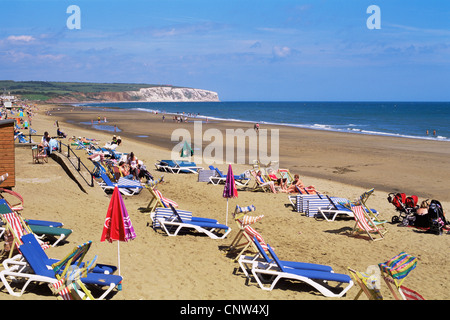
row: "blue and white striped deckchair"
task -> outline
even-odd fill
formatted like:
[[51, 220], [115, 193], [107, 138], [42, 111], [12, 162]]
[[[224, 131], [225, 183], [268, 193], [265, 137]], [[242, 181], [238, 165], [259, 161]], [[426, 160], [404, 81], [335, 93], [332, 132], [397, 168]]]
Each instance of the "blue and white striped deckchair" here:
[[[169, 220], [176, 220], [176, 216], [170, 208], [165, 208], [160, 207], [156, 208], [154, 213], [151, 214], [152, 224], [153, 229], [161, 228], [161, 225], [159, 221], [160, 219]], [[184, 210], [177, 210], [178, 214], [184, 219], [188, 221], [192, 219], [192, 212]]]
[[305, 211], [306, 216], [310, 217], [314, 217], [319, 214], [321, 213], [317, 212], [323, 208], [328, 208], [332, 205], [331, 201], [336, 202], [347, 202], [349, 201], [345, 198], [341, 198], [325, 196], [327, 197], [320, 199], [308, 199], [307, 202], [307, 207]]
[[98, 182], [101, 188], [106, 192], [107, 190], [111, 191], [117, 186], [122, 194], [130, 196], [130, 195], [134, 195], [139, 193], [143, 188], [140, 182], [136, 180], [127, 179], [123, 177], [119, 178], [118, 183], [113, 183], [108, 176], [104, 171], [99, 171], [99, 175], [103, 182]]
[[168, 236], [176, 236], [183, 229], [193, 229], [197, 232], [205, 234], [212, 239], [222, 239], [226, 237], [231, 230], [231, 228], [225, 225], [217, 223], [217, 220], [213, 219], [197, 217], [193, 217], [191, 212], [182, 210], [175, 209], [172, 205], [170, 205], [171, 209], [161, 208], [157, 208], [157, 212], [155, 209], [155, 216], [159, 214], [168, 214], [168, 211], [163, 210], [171, 210], [172, 214], [169, 218], [165, 217], [158, 217], [159, 226], [166, 232]]
[[[307, 195], [299, 195], [297, 198], [297, 212], [299, 212], [306, 213], [308, 208], [308, 200], [313, 199], [320, 199], [324, 198], [324, 196], [317, 194], [309, 194]], [[299, 200], [300, 198], [300, 202]]]
[[306, 216], [309, 217], [314, 217], [317, 213], [319, 208], [322, 207], [328, 206], [330, 203], [328, 199], [326, 198], [308, 198], [310, 199], [306, 199], [306, 206], [303, 210]]

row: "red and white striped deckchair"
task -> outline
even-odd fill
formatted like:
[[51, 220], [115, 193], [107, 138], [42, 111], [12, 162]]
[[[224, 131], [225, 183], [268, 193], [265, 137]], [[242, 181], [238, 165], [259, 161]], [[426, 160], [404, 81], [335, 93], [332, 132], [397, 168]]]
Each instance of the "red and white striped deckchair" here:
[[58, 281], [54, 283], [49, 284], [50, 289], [56, 294], [57, 294], [64, 300], [74, 300], [69, 289], [65, 284], [65, 279], [63, 278]]
[[[392, 278], [387, 277], [383, 277], [391, 292], [394, 296], [396, 300], [425, 300], [424, 297], [415, 291], [408, 288], [402, 285], [398, 286], [397, 285]], [[394, 287], [397, 288], [398, 293], [400, 293], [402, 299], [397, 295], [395, 290]]]
[[[11, 211], [13, 212], [3, 214], [0, 216], [5, 220], [8, 229], [11, 233], [13, 237], [12, 243], [12, 247], [10, 249], [9, 257], [11, 257], [14, 250], [14, 248], [19, 248], [22, 244], [21, 237], [25, 234], [33, 233], [29, 227], [15, 211]], [[51, 246], [38, 239], [39, 242], [44, 250]]]
[[236, 223], [239, 227], [239, 231], [234, 239], [228, 249], [230, 252], [242, 248], [239, 252], [235, 258], [235, 261], [237, 261], [241, 255], [251, 247], [253, 247], [253, 251], [258, 252], [258, 249], [253, 240], [255, 236], [260, 243], [264, 250], [268, 250], [267, 245], [263, 238], [261, 234], [257, 231], [249, 224], [244, 224], [243, 221], [244, 220], [247, 222], [253, 223], [260, 220], [264, 216], [262, 215], [257, 217], [248, 217], [254, 219], [248, 219], [246, 215], [240, 219], [235, 219]]
[[358, 233], [362, 231], [367, 233], [371, 240], [375, 241], [376, 240], [380, 240], [384, 238], [382, 233], [378, 227], [374, 224], [372, 220], [367, 218], [364, 208], [360, 205], [356, 206], [350, 204], [351, 209], [354, 214], [354, 216], [356, 223], [353, 229], [352, 234]]
[[178, 208], [178, 204], [174, 201], [170, 199], [164, 197], [160, 191], [156, 189], [154, 189], [155, 192], [158, 197], [164, 205], [168, 208], [169, 208], [171, 203], [175, 208]]
[[164, 197], [160, 191], [153, 187], [145, 184], [145, 188], [149, 191], [152, 196], [147, 206], [146, 211], [154, 212], [156, 208], [161, 207], [166, 208], [170, 208], [171, 203], [173, 207], [178, 208], [178, 204], [174, 201]]

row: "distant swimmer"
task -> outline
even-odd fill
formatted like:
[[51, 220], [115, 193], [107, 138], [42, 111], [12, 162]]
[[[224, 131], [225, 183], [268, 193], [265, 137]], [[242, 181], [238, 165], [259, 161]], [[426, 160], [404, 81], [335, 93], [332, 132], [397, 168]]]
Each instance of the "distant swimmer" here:
[[436, 136], [436, 130], [434, 130], [433, 133], [434, 136]]
[[429, 131], [427, 129], [426, 131], [426, 135], [428, 136], [429, 135]]

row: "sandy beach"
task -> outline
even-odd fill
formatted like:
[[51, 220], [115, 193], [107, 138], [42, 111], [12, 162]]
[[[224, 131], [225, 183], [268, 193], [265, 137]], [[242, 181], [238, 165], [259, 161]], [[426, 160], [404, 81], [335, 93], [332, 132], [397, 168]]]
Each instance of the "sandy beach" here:
[[[324, 194], [354, 199], [370, 188], [376, 188], [368, 202], [369, 206], [378, 210], [383, 218], [390, 221], [397, 212], [387, 200], [388, 192], [401, 192], [418, 195], [420, 201], [428, 198], [440, 200], [447, 214], [450, 207], [448, 184], [450, 177], [450, 145], [446, 142], [327, 132], [287, 127], [270, 126], [263, 129], [279, 129], [280, 143], [280, 168], [288, 168], [292, 174], [299, 173], [305, 185], [313, 185]], [[271, 291], [261, 290], [255, 281], [247, 281], [237, 264], [220, 249], [230, 244], [238, 229], [229, 214], [228, 221], [233, 230], [225, 240], [213, 240], [205, 236], [187, 235], [169, 237], [161, 232], [155, 232], [149, 225], [150, 217], [139, 210], [147, 205], [152, 196], [144, 189], [139, 195], [123, 198], [137, 235], [136, 240], [120, 244], [123, 290], [108, 298], [117, 300], [330, 300], [304, 284], [284, 282]], [[412, 228], [388, 224], [388, 231], [383, 240], [374, 242], [348, 236], [347, 232], [353, 228], [354, 220], [342, 220], [331, 222], [309, 218], [285, 205], [289, 203], [287, 195], [239, 190], [238, 198], [229, 200], [230, 213], [236, 205], [256, 205], [255, 215], [265, 215], [255, 226], [281, 259], [330, 265], [338, 273], [347, 273], [347, 266], [363, 272], [369, 266], [383, 262], [403, 251], [418, 257], [418, 263], [404, 284], [430, 300], [447, 300], [450, 287], [450, 259], [447, 253], [450, 246], [450, 234], [438, 236]], [[24, 197], [24, 209], [22, 213], [25, 218], [61, 221], [74, 232], [65, 244], [46, 250], [49, 256], [62, 257], [76, 245], [89, 240], [94, 242], [88, 256], [97, 254], [101, 263], [117, 264], [117, 244], [99, 242], [110, 198], [98, 186], [85, 188], [87, 192], [83, 192], [67, 175], [60, 165], [51, 159], [46, 164], [33, 164], [30, 147], [16, 146], [16, 191]], [[117, 149], [123, 152], [134, 152], [156, 178], [163, 174], [155, 170], [154, 164], [157, 160], [168, 159], [175, 142], [170, 141], [171, 133], [179, 127], [193, 131], [194, 123], [174, 123], [170, 117], [163, 123], [162, 116], [144, 112], [123, 112], [67, 106], [40, 105], [38, 114], [34, 116], [32, 127], [40, 134], [47, 130], [52, 136], [56, 134], [55, 120], [69, 136], [96, 138], [101, 146], [111, 140], [113, 132], [94, 130], [90, 124], [79, 124], [106, 117], [109, 125], [116, 125], [123, 142]], [[192, 211], [196, 216], [214, 218], [225, 224], [226, 200], [222, 197], [223, 187], [197, 181], [197, 175], [178, 175], [165, 173], [165, 182], [157, 187], [165, 196], [177, 202], [181, 209]], [[0, 299], [9, 300], [55, 300], [46, 285], [33, 285], [21, 298], [11, 297], [4, 288], [0, 290]], [[221, 130], [236, 128], [248, 129], [254, 127], [252, 123], [211, 122], [203, 124], [203, 129], [214, 128]], [[352, 300], [359, 289], [355, 284], [341, 300]], [[234, 173], [240, 173], [250, 168], [249, 164], [233, 165]], [[385, 299], [394, 299], [386, 285], [382, 283], [381, 291]], [[224, 172], [228, 166], [224, 164], [219, 166]], [[80, 151], [90, 165], [86, 154]]]

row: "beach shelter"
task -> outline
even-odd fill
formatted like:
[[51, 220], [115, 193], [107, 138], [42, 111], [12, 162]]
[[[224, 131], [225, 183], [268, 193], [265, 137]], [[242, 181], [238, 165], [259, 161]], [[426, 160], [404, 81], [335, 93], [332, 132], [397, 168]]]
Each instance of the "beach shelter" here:
[[118, 271], [120, 276], [120, 248], [119, 244], [121, 241], [124, 242], [135, 239], [136, 235], [129, 216], [121, 195], [117, 186], [114, 189], [109, 205], [101, 237], [101, 242], [104, 242], [106, 240], [110, 242], [117, 241], [118, 247]]
[[180, 154], [181, 157], [191, 157], [193, 155], [193, 151], [191, 147], [187, 141], [184, 141], [184, 144]]
[[226, 223], [227, 226], [228, 218], [228, 202], [229, 198], [234, 198], [238, 197], [238, 194], [234, 178], [232, 167], [230, 164], [228, 168], [228, 173], [227, 173], [225, 185], [223, 193], [223, 197], [228, 199], [227, 200]]

